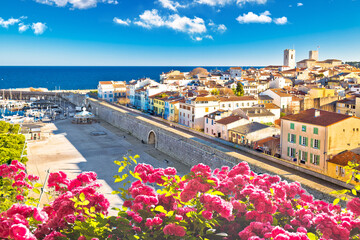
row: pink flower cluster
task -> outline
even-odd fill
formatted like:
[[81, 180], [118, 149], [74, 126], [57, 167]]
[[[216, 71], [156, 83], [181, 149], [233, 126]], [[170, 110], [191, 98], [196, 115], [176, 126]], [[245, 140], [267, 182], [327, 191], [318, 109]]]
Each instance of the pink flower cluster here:
[[33, 240], [37, 239], [33, 233], [29, 229], [29, 224], [30, 220], [40, 222], [47, 221], [48, 217], [47, 213], [39, 209], [19, 204], [14, 204], [10, 209], [0, 214], [0, 238], [5, 239], [10, 238], [16, 240]]
[[183, 237], [184, 235], [185, 237], [186, 231], [184, 228], [184, 227], [174, 224], [176, 223], [172, 223], [167, 225], [166, 225], [163, 230], [164, 234], [167, 235], [171, 235]]
[[44, 211], [48, 214], [49, 220], [39, 225], [35, 232], [35, 237], [42, 238], [66, 228], [77, 220], [82, 221], [87, 217], [83, 211], [75, 208], [75, 203], [71, 198], [79, 198], [80, 194], [84, 194], [85, 198], [89, 202], [85, 207], [89, 209], [93, 207], [95, 208], [95, 212], [106, 214], [110, 204], [103, 194], [98, 193], [97, 190], [100, 185], [96, 181], [96, 174], [93, 172], [86, 172], [79, 175], [74, 179], [70, 180], [64, 172], [60, 172], [56, 173], [51, 173], [49, 177], [48, 187], [53, 187], [61, 194], [48, 206], [44, 207]]
[[[307, 239], [307, 232], [311, 231], [322, 239], [344, 240], [353, 238], [355, 233], [360, 233], [360, 200], [356, 198], [348, 203], [348, 212], [341, 211], [340, 207], [321, 201], [315, 201], [312, 196], [308, 195], [298, 182], [290, 183], [283, 181], [277, 176], [271, 176], [266, 174], [258, 175], [251, 171], [247, 163], [242, 162], [232, 168], [225, 167], [211, 171], [210, 167], [202, 164], [195, 165], [186, 177], [176, 181], [174, 176], [175, 171], [170, 173], [165, 169], [154, 169], [151, 165], [141, 164], [136, 166], [135, 170], [143, 181], [134, 182], [128, 191], [131, 198], [125, 202], [124, 206], [132, 209], [128, 213], [134, 227], [141, 229], [146, 226], [154, 230], [153, 226], [163, 226], [164, 235], [186, 236], [186, 230], [178, 222], [186, 223], [190, 226], [194, 225], [192, 215], [196, 214], [205, 221], [212, 222], [216, 220], [215, 228], [228, 234], [227, 239], [272, 239], [283, 240], [287, 239], [300, 240]], [[161, 187], [175, 191], [169, 194], [159, 194], [145, 183], [157, 183]], [[157, 206], [161, 206], [167, 211], [173, 212], [170, 216], [157, 212]], [[163, 176], [173, 180], [164, 185]]]

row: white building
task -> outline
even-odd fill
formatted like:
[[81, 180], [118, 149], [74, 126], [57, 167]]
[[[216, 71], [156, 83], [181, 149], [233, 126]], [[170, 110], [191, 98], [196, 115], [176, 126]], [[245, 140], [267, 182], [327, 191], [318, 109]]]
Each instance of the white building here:
[[269, 88], [281, 88], [288, 87], [292, 86], [292, 81], [290, 79], [282, 77], [279, 77], [275, 78], [269, 82]]
[[240, 117], [241, 116], [231, 115], [233, 116], [229, 116], [216, 121], [216, 129], [217, 131], [216, 136], [225, 140], [229, 141], [228, 130], [244, 125], [250, 123], [250, 122], [248, 119]]
[[219, 109], [219, 99], [211, 96], [212, 97], [198, 97], [191, 99], [185, 100], [185, 102], [180, 102], [179, 111], [179, 123], [188, 127], [196, 129], [204, 129], [204, 116]]
[[287, 91], [286, 91], [282, 89], [269, 89], [265, 91], [260, 94], [269, 96], [274, 99], [273, 102], [276, 105], [282, 109], [286, 109], [290, 104], [292, 101], [292, 95], [288, 94]]
[[126, 97], [126, 83], [121, 81], [100, 81], [98, 85], [98, 98], [110, 102], [116, 102], [118, 98], [122, 97]]
[[236, 80], [240, 80], [242, 75], [242, 68], [240, 67], [231, 67], [230, 70], [230, 74], [231, 78]]
[[258, 100], [254, 98], [256, 97], [250, 96], [231, 96], [227, 97], [219, 97], [220, 102], [218, 103], [220, 104], [219, 108], [225, 110], [230, 110], [232, 111], [239, 108], [247, 108], [252, 107], [258, 103]]
[[219, 110], [216, 111], [211, 113], [204, 116], [204, 132], [212, 136], [217, 136], [217, 128], [216, 121], [229, 116], [231, 113], [231, 111], [219, 109]]

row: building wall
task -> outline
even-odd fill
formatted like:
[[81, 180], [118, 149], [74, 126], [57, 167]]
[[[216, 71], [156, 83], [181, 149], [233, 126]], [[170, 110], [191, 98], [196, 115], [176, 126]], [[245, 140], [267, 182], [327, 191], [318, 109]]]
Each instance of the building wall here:
[[346, 182], [351, 178], [350, 183], [356, 185], [354, 184], [359, 184], [359, 180], [355, 180], [353, 177], [353, 172], [347, 171], [344, 167], [334, 163], [328, 162], [328, 175], [333, 178], [341, 181]]
[[[327, 128], [315, 125], [296, 122], [282, 119], [281, 126], [281, 136], [280, 140], [281, 150], [281, 154], [282, 158], [291, 161], [295, 158], [297, 159], [297, 163], [317, 171], [322, 172], [326, 172], [325, 160], [327, 156], [325, 153], [326, 135], [326, 129]], [[307, 160], [305, 164], [300, 163], [299, 158], [300, 151], [307, 153]], [[308, 141], [306, 146], [299, 144], [299, 136], [303, 137], [301, 138], [307, 137]], [[311, 153], [313, 157], [315, 155], [320, 157], [318, 165], [311, 162]], [[320, 148], [316, 149], [311, 146], [315, 139], [320, 140]], [[292, 148], [295, 149], [295, 153], [294, 157], [288, 156], [288, 148]], [[295, 143], [288, 142], [289, 134], [295, 134]], [[314, 128], [318, 128], [318, 134], [314, 134]], [[303, 131], [302, 126], [306, 126], [306, 132]], [[291, 129], [291, 123], [295, 124], [294, 125], [294, 129]]]
[[330, 125], [328, 128], [328, 140], [329, 138], [328, 145], [327, 154], [330, 155], [330, 154], [334, 155], [341, 152], [345, 150], [351, 150], [360, 147], [360, 119], [355, 117], [351, 117], [336, 124]]

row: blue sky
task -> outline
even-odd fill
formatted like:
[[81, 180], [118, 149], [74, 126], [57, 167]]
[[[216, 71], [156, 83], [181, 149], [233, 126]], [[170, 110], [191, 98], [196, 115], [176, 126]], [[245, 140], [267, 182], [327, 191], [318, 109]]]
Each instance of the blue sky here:
[[315, 49], [320, 46], [320, 59], [331, 58], [346, 60], [360, 60], [360, 17], [358, 11], [360, 7], [360, 0], [0, 0], [0, 65], [61, 65], [70, 66], [74, 65], [149, 66], [237, 66], [251, 65], [258, 66], [282, 63], [283, 49], [295, 47], [297, 61], [307, 58], [309, 50]]

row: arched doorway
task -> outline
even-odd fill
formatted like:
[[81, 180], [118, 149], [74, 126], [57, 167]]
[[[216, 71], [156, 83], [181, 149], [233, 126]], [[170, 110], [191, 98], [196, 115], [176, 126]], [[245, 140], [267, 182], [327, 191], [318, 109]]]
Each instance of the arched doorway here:
[[147, 143], [150, 144], [155, 145], [156, 143], [156, 135], [154, 131], [150, 131], [148, 136], [148, 140]]

